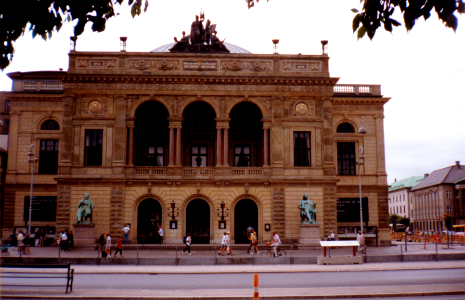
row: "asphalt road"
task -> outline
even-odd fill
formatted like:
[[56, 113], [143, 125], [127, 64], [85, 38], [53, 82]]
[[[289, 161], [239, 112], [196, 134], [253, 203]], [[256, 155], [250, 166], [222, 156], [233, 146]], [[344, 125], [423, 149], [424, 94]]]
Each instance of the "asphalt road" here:
[[[395, 288], [400, 285], [406, 286], [411, 285], [465, 284], [465, 269], [440, 269], [438, 270], [411, 270], [389, 271], [344, 272], [290, 273], [267, 273], [259, 274], [260, 288], [308, 288], [337, 287], [378, 286]], [[231, 274], [75, 274], [73, 290], [86, 289], [105, 289], [175, 290], [230, 289], [245, 289], [253, 287], [253, 274], [242, 274], [235, 273]]]

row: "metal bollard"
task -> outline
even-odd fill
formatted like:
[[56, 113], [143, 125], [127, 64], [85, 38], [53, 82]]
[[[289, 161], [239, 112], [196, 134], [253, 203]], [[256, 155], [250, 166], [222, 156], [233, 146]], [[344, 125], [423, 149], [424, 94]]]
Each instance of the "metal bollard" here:
[[176, 256], [174, 257], [176, 257], [175, 264], [177, 267], [178, 263], [178, 246], [175, 247], [175, 252]]
[[438, 245], [436, 242], [436, 260], [438, 263]]
[[137, 262], [137, 267], [139, 264], [139, 247], [136, 248], [137, 254], [136, 252]]
[[259, 276], [256, 272], [254, 275], [254, 300], [259, 300]]
[[60, 264], [61, 262], [61, 255], [60, 246], [58, 246], [58, 259], [57, 264]]

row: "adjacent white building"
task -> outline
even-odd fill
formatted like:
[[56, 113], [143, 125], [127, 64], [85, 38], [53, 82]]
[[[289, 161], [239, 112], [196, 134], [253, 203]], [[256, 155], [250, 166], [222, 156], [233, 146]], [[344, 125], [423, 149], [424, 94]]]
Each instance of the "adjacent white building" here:
[[388, 206], [389, 214], [395, 214], [401, 216], [405, 218], [410, 218], [410, 212], [411, 210], [409, 201], [411, 188], [415, 186], [423, 180], [424, 176], [412, 176], [398, 181], [396, 180], [390, 184], [388, 191]]

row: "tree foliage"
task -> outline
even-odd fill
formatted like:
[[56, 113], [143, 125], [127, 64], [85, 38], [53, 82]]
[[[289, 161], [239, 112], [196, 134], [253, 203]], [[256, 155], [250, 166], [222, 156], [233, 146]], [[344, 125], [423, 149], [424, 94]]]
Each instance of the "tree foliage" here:
[[[64, 22], [72, 22], [77, 20], [74, 30], [74, 36], [78, 36], [83, 33], [85, 26], [88, 22], [92, 23], [92, 31], [101, 32], [105, 30], [107, 20], [116, 15], [114, 5], [121, 5], [126, 0], [25, 0], [21, 1], [13, 0], [3, 0], [0, 9], [0, 69], [5, 69], [10, 63], [13, 58], [14, 50], [13, 43], [21, 36], [25, 33], [27, 27], [32, 33], [33, 37], [40, 36], [45, 40], [52, 37], [53, 30], [59, 31]], [[142, 7], [142, 0], [127, 0], [133, 18], [141, 13]], [[149, 0], [145, 0], [144, 9], [144, 13], [147, 9]]]
[[[377, 30], [382, 26], [387, 31], [392, 32], [393, 27], [398, 27], [402, 23], [392, 18], [396, 11], [400, 11], [403, 16], [403, 21], [408, 32], [414, 27], [416, 20], [423, 17], [426, 21], [430, 17], [433, 10], [436, 12], [439, 18], [446, 26], [451, 28], [455, 31], [458, 25], [457, 17], [454, 15], [456, 11], [461, 14], [465, 12], [465, 5], [462, 0], [359, 0], [362, 5], [362, 11], [354, 8], [352, 10], [356, 15], [353, 20], [352, 24], [353, 32], [357, 32], [358, 40], [366, 35], [372, 40]], [[259, 0], [245, 0], [249, 9], [253, 7], [255, 2], [259, 3]]]
[[451, 28], [455, 31], [457, 29], [458, 23], [455, 12], [461, 13], [465, 12], [463, 0], [361, 0], [363, 10], [351, 9], [356, 15], [353, 20], [352, 26], [354, 34], [357, 30], [357, 38], [359, 39], [367, 35], [372, 40], [377, 30], [382, 26], [387, 31], [392, 32], [393, 27], [402, 25], [399, 21], [393, 19], [393, 15], [400, 9], [405, 27], [409, 32], [414, 26], [416, 21], [420, 18], [426, 20], [430, 17], [433, 10], [437, 13], [439, 19], [443, 22], [445, 26]]

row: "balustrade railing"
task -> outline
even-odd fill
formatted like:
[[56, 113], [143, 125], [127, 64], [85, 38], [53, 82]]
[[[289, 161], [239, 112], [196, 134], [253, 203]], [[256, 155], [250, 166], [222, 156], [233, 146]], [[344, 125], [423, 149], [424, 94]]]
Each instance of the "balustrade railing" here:
[[346, 94], [365, 95], [381, 95], [381, 90], [380, 85], [357, 85], [343, 84], [339, 84], [333, 87], [334, 94]]

